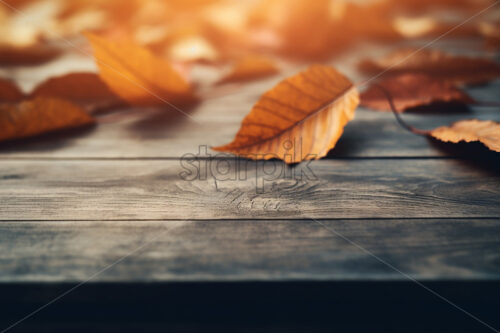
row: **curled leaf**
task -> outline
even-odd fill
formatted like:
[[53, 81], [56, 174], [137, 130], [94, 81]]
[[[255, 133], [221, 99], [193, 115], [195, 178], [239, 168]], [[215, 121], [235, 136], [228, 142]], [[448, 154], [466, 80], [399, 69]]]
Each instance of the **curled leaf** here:
[[108, 106], [117, 105], [119, 102], [118, 98], [99, 77], [99, 76], [93, 73], [72, 73], [62, 76], [51, 78], [39, 85], [31, 94], [32, 97], [53, 97], [68, 100], [81, 106], [88, 111], [92, 111], [96, 109], [101, 109]]
[[493, 121], [484, 121], [473, 119], [469, 120], [465, 120], [457, 122], [448, 127], [448, 126], [440, 127], [430, 131], [429, 135], [441, 141], [448, 142], [457, 143], [461, 141], [470, 142], [478, 141], [482, 143], [491, 150], [498, 152], [500, 152], [500, 124]]
[[85, 34], [94, 48], [94, 55], [100, 71], [100, 77], [116, 94], [132, 105], [161, 105], [171, 103], [187, 103], [195, 100], [190, 84], [174, 69], [170, 63], [154, 55], [147, 49], [130, 42], [114, 42], [90, 33]]
[[77, 127], [87, 125], [94, 123], [93, 119], [79, 107], [65, 101], [56, 99], [39, 97], [35, 99], [15, 104], [0, 104], [0, 141], [28, 137], [52, 131]]
[[14, 83], [9, 80], [1, 79], [0, 77], [0, 103], [8, 102], [7, 103], [17, 102], [23, 99], [24, 95], [20, 89]]
[[391, 111], [391, 107], [385, 93], [379, 88], [382, 87], [391, 96], [395, 107], [398, 112], [402, 112], [409, 108], [427, 105], [438, 102], [442, 102], [471, 104], [476, 102], [471, 97], [451, 83], [441, 79], [431, 77], [425, 74], [407, 73], [388, 77], [382, 80], [377, 84], [371, 86], [361, 94], [361, 105], [370, 108], [385, 111]]
[[343, 128], [354, 116], [355, 109], [359, 102], [358, 91], [348, 79], [331, 67], [319, 65], [313, 65], [304, 71], [283, 81], [263, 95], [243, 121], [240, 129], [232, 143], [214, 149], [220, 151], [227, 152], [253, 159], [265, 159], [278, 158], [283, 160], [287, 163], [297, 163], [305, 160], [318, 159], [326, 155], [336, 144], [343, 132]]
[[260, 56], [249, 56], [242, 59], [235, 64], [230, 73], [229, 73], [218, 82], [221, 83], [247, 81], [265, 77], [273, 75], [279, 72], [279, 70], [273, 60]]
[[435, 50], [419, 50], [404, 49], [395, 52], [387, 56], [377, 60], [366, 59], [359, 64], [359, 69], [366, 74], [375, 75], [381, 73], [387, 75], [391, 75], [410, 72], [415, 73], [420, 73], [450, 81], [456, 83], [475, 84], [487, 82], [500, 76], [500, 65], [488, 59], [457, 56]]

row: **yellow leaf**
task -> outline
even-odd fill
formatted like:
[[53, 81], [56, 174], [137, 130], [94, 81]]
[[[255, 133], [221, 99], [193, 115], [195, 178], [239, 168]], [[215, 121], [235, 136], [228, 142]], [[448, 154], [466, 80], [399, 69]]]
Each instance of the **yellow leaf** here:
[[283, 160], [287, 163], [297, 163], [305, 160], [318, 159], [326, 155], [336, 144], [343, 132], [343, 128], [354, 116], [355, 110], [359, 102], [359, 95], [357, 90], [348, 79], [331, 67], [319, 65], [314, 65], [304, 71], [283, 81], [263, 95], [243, 121], [240, 129], [232, 143], [214, 149], [220, 151], [229, 152], [252, 159], [267, 159], [278, 158]]
[[154, 55], [147, 49], [130, 42], [114, 42], [90, 33], [85, 34], [93, 46], [95, 58], [100, 70], [100, 76], [116, 94], [132, 105], [160, 105], [174, 103], [186, 103], [191, 102], [195, 99], [190, 85], [172, 66], [169, 62]]

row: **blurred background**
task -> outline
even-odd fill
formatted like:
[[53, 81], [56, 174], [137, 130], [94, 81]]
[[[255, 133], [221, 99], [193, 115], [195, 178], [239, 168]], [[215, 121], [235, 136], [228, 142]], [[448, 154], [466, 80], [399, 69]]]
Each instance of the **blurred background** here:
[[[159, 56], [169, 60], [186, 73], [197, 63], [219, 69], [249, 55], [263, 55], [285, 62], [314, 62], [330, 60], [361, 43], [386, 43], [428, 41], [454, 28], [445, 38], [473, 38], [478, 41], [474, 49], [488, 55], [493, 55], [500, 44], [500, 6], [496, 6], [476, 17], [469, 19], [495, 2], [491, 0], [376, 0], [370, 1], [324, 0], [89, 0], [0, 0], [0, 76], [15, 77], [24, 90], [28, 90], [48, 76], [74, 71], [96, 70], [91, 59], [92, 50], [81, 33], [89, 30], [116, 41], [125, 40], [145, 46]], [[37, 77], [37, 72], [14, 72], [13, 66], [39, 66], [58, 59], [59, 63], [43, 71], [45, 77]]]

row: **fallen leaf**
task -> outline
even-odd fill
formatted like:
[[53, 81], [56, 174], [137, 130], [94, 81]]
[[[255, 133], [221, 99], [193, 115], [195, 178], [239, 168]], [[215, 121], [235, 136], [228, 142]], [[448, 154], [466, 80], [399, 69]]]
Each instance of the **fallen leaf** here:
[[56, 99], [39, 97], [35, 99], [15, 104], [0, 104], [0, 141], [29, 137], [52, 131], [77, 127], [95, 123], [93, 119], [79, 107], [65, 101]]
[[354, 117], [354, 113], [359, 101], [358, 91], [348, 79], [331, 67], [319, 65], [313, 65], [303, 72], [286, 79], [263, 95], [243, 121], [241, 127], [234, 140], [227, 145], [214, 148], [219, 151], [227, 152], [253, 159], [265, 159], [278, 158], [288, 163], [297, 163], [305, 160], [318, 159], [326, 155], [336, 144], [343, 132], [344, 126]]
[[120, 100], [114, 93], [110, 91], [107, 85], [101, 80], [99, 76], [93, 73], [73, 73], [62, 76], [51, 78], [39, 85], [31, 94], [32, 97], [53, 97], [68, 100], [79, 105], [89, 112], [97, 110], [101, 110], [110, 106], [118, 105]]
[[430, 131], [429, 135], [444, 142], [448, 142], [457, 143], [462, 141], [469, 142], [479, 141], [491, 150], [498, 152], [500, 152], [500, 123], [492, 121], [484, 121], [473, 119], [469, 120], [465, 120], [457, 122], [448, 127], [446, 126], [440, 127]]
[[404, 49], [395, 52], [387, 56], [377, 60], [366, 59], [359, 64], [359, 69], [366, 74], [375, 75], [382, 73], [385, 75], [393, 75], [408, 72], [419, 73], [423, 73], [437, 78], [441, 78], [455, 83], [476, 84], [487, 82], [500, 76], [500, 65], [488, 59], [453, 55], [436, 50], [421, 50]]
[[172, 66], [169, 62], [154, 55], [147, 49], [130, 42], [114, 42], [90, 33], [85, 34], [93, 46], [95, 58], [99, 68], [102, 80], [119, 96], [132, 105], [152, 106], [173, 103], [188, 103], [195, 100], [191, 86]]
[[471, 104], [476, 102], [471, 97], [451, 83], [441, 79], [431, 77], [425, 74], [408, 73], [388, 77], [371, 86], [361, 94], [361, 105], [369, 108], [386, 111], [391, 111], [391, 107], [387, 98], [387, 92], [391, 97], [397, 112], [403, 112], [409, 108], [427, 105], [439, 102], [456, 103]]
[[223, 83], [245, 81], [271, 76], [279, 72], [279, 70], [274, 61], [271, 60], [265, 57], [254, 55], [256, 56], [249, 56], [242, 59], [236, 63], [229, 73], [220, 80], [219, 83]]
[[24, 95], [17, 85], [15, 85], [12, 81], [3, 79], [0, 78], [0, 103], [8, 102], [9, 103], [21, 101], [24, 97]]
[[61, 53], [61, 49], [41, 43], [27, 46], [0, 45], [0, 65], [7, 66], [21, 66], [19, 65], [33, 66], [42, 64], [57, 58]]

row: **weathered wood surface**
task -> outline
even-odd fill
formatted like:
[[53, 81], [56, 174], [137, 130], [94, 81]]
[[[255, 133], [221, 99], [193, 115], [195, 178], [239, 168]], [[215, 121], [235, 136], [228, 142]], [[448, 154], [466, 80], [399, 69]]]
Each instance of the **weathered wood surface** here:
[[[311, 218], [316, 219], [413, 277], [437, 281], [452, 279], [475, 280], [499, 280], [500, 181], [498, 157], [479, 145], [456, 145], [442, 144], [408, 133], [397, 124], [392, 114], [360, 109], [329, 158], [309, 164], [316, 178], [301, 180], [262, 175], [261, 164], [242, 162], [247, 179], [235, 181], [216, 180], [209, 174], [206, 179], [181, 180], [181, 156], [197, 153], [200, 146], [215, 146], [229, 142], [258, 97], [283, 77], [298, 71], [290, 67], [279, 76], [226, 91], [228, 95], [210, 98], [188, 112], [192, 118], [163, 110], [147, 109], [124, 110], [100, 116], [98, 127], [69, 134], [56, 134], [30, 140], [0, 144], [0, 282], [81, 282], [125, 256], [118, 264], [96, 276], [90, 281], [129, 282], [216, 281], [359, 280], [401, 280], [405, 278]], [[428, 129], [466, 118], [500, 120], [498, 108], [474, 107], [467, 109], [449, 108], [440, 112], [404, 113], [404, 120], [417, 127]], [[48, 72], [62, 74], [75, 69], [96, 70], [90, 60], [69, 58], [58, 64], [49, 64], [38, 70], [16, 68], [4, 72], [19, 81], [26, 91], [45, 78]], [[365, 51], [349, 52], [331, 63], [357, 83], [362, 79], [354, 68], [360, 57], [375, 56], [369, 46]], [[498, 101], [500, 85], [499, 81], [468, 90], [479, 101]], [[279, 162], [268, 162], [265, 170], [284, 166]], [[474, 50], [480, 48], [466, 48], [459, 42], [454, 48]], [[296, 176], [302, 165], [293, 169]], [[254, 176], [259, 167], [260, 177]]]
[[[0, 282], [85, 281], [103, 269], [102, 273], [92, 278], [92, 282], [204, 281], [275, 280], [348, 280], [352, 279], [403, 280], [407, 278], [349, 242], [353, 242], [412, 277], [420, 280], [449, 279], [498, 279], [500, 275], [500, 219], [464, 220], [430, 220], [349, 220], [321, 221], [324, 226], [311, 220], [265, 221], [232, 220], [224, 221], [137, 221], [115, 222], [100, 221], [90, 222], [0, 222]], [[106, 268], [119, 260], [116, 265]], [[334, 233], [342, 235], [347, 241]]]
[[[231, 160], [191, 161], [190, 172], [196, 163], [201, 170], [197, 177], [193, 171], [193, 180], [182, 180], [181, 175], [186, 171], [178, 160], [170, 160], [4, 161], [0, 162], [0, 220], [85, 220], [162, 219], [317, 218], [348, 218], [487, 217], [500, 217], [500, 178], [493, 164], [482, 166], [474, 161], [424, 159], [326, 160], [304, 163], [295, 168], [286, 168], [282, 162], [251, 162], [242, 160], [237, 180], [223, 180], [223, 175], [210, 173], [219, 165], [221, 170], [236, 170], [237, 163]], [[200, 179], [205, 169], [209, 169], [206, 179]], [[271, 176], [265, 176], [263, 169]], [[301, 172], [305, 172], [300, 180]]]

